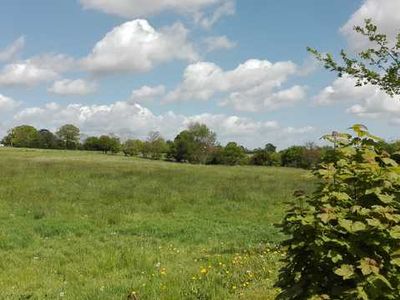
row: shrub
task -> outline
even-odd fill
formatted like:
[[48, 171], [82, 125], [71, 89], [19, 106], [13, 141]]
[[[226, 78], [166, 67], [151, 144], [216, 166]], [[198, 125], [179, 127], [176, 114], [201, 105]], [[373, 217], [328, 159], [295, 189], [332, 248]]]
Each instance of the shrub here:
[[400, 174], [398, 165], [380, 146], [380, 139], [369, 134], [366, 128], [361, 125], [352, 126], [356, 136], [334, 133], [324, 138], [335, 144], [336, 158], [333, 162], [323, 162], [314, 174], [319, 180], [319, 184], [314, 194], [308, 197], [301, 192], [296, 192], [300, 204], [289, 210], [282, 225], [284, 232], [291, 237], [283, 243], [287, 248], [287, 256], [284, 261], [285, 266], [281, 269], [277, 286], [283, 290], [277, 299], [399, 299], [400, 291], [400, 204], [399, 200]]

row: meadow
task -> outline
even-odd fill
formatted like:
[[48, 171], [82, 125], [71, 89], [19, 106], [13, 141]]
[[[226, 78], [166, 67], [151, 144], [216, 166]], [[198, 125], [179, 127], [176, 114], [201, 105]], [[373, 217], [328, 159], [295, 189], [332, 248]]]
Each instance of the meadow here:
[[300, 169], [244, 166], [238, 167], [189, 165], [107, 155], [92, 152], [13, 149], [3, 148], [0, 152], [0, 299], [126, 299], [131, 294], [131, 299], [273, 299], [277, 292], [273, 287], [283, 253], [278, 244], [284, 238], [275, 225], [282, 219], [288, 201], [293, 201], [292, 192], [297, 189], [311, 190], [313, 183], [308, 172]]

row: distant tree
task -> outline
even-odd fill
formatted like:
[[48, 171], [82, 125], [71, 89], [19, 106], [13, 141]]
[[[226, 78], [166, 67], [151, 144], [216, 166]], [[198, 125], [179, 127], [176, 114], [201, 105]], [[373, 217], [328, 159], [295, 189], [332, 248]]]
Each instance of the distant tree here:
[[189, 161], [192, 163], [202, 163], [202, 164], [206, 163], [210, 156], [216, 144], [216, 134], [207, 127], [206, 125], [198, 123], [193, 123], [188, 126], [188, 131], [192, 136], [195, 146], [192, 150], [192, 153], [189, 154]]
[[305, 150], [305, 146], [292, 146], [288, 148], [282, 151], [281, 150], [281, 155], [282, 165], [287, 167], [306, 168], [307, 166], [304, 159]]
[[38, 131], [37, 136], [37, 141], [36, 145], [38, 148], [45, 149], [57, 149], [62, 147], [62, 144], [55, 134], [53, 134], [50, 130], [46, 129], [42, 129]]
[[276, 166], [280, 165], [280, 154], [276, 153], [276, 146], [270, 143], [269, 143], [265, 145], [264, 149], [260, 149], [260, 148], [254, 150], [252, 156], [250, 160], [250, 164], [254, 165], [265, 166]]
[[189, 125], [188, 129], [183, 131], [178, 134], [174, 141], [174, 144], [171, 148], [169, 156], [174, 158], [177, 162], [182, 162], [186, 161], [192, 163], [202, 163], [204, 164], [210, 161], [213, 154], [214, 149], [216, 146], [216, 134], [209, 129], [205, 124], [194, 123]]
[[246, 155], [243, 147], [234, 142], [230, 142], [223, 148], [222, 153], [222, 160], [223, 164], [228, 165], [238, 165], [243, 163], [246, 157]]
[[84, 150], [91, 151], [102, 151], [99, 138], [94, 136], [90, 137], [89, 137], [84, 141], [83, 146]]
[[12, 130], [9, 130], [6, 136], [3, 137], [0, 143], [6, 146], [12, 146]]
[[333, 147], [329, 146], [325, 146], [320, 148], [320, 161], [329, 162], [336, 162], [337, 160], [337, 153]]
[[303, 167], [310, 169], [316, 167], [319, 162], [320, 164], [322, 153], [320, 147], [316, 146], [314, 143], [310, 142], [306, 143], [304, 151], [304, 165]]
[[144, 157], [150, 158], [153, 159], [158, 160], [162, 158], [163, 154], [168, 152], [168, 147], [164, 139], [159, 132], [155, 131], [154, 132], [150, 132], [148, 139], [146, 141], [143, 146], [143, 153]]
[[59, 128], [59, 129], [56, 134], [64, 143], [66, 149], [74, 150], [78, 148], [79, 141], [80, 135], [80, 129], [74, 125], [70, 124], [66, 124]]
[[143, 141], [135, 139], [126, 140], [122, 147], [122, 150], [126, 157], [127, 156], [138, 156], [143, 150]]
[[99, 150], [104, 152], [106, 154], [110, 152], [114, 154], [118, 153], [120, 151], [121, 147], [120, 141], [118, 137], [113, 137], [106, 135], [101, 135], [99, 139], [99, 144], [100, 148]]
[[272, 153], [276, 152], [277, 147], [274, 145], [270, 143], [269, 143], [265, 145], [264, 150], [270, 153]]
[[170, 156], [174, 158], [177, 162], [188, 162], [192, 161], [191, 156], [194, 151], [196, 147], [196, 143], [195, 142], [194, 137], [188, 130], [184, 130], [178, 134], [174, 141], [174, 143], [172, 147], [170, 147]]
[[224, 147], [220, 145], [218, 145], [214, 147], [207, 162], [207, 164], [212, 165], [220, 165], [224, 164]]
[[32, 148], [37, 147], [38, 137], [38, 132], [33, 126], [27, 125], [22, 125], [14, 128], [10, 130], [9, 131], [7, 136], [3, 138], [3, 143], [8, 146], [17, 147], [21, 147]]

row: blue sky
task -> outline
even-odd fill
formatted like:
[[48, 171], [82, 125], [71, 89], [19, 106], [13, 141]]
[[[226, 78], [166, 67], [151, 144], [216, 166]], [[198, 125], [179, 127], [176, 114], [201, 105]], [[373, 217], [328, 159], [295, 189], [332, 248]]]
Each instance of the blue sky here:
[[115, 133], [123, 138], [134, 137], [144, 138], [150, 131], [158, 130], [167, 138], [172, 138], [190, 122], [203, 122], [216, 131], [222, 144], [233, 139], [251, 148], [271, 142], [281, 147], [318, 140], [321, 135], [332, 130], [344, 130], [354, 123], [365, 123], [373, 132], [390, 139], [399, 138], [400, 104], [373, 87], [355, 88], [351, 78], [338, 79], [313, 61], [305, 50], [307, 46], [335, 53], [344, 48], [351, 52], [365, 45], [350, 29], [369, 16], [391, 37], [400, 29], [400, 2], [396, 0], [319, 1], [221, 0], [117, 0], [113, 1], [93, 0], [2, 0], [0, 14], [0, 136], [13, 126], [30, 123], [38, 128], [55, 129], [65, 123], [75, 123], [87, 135]]

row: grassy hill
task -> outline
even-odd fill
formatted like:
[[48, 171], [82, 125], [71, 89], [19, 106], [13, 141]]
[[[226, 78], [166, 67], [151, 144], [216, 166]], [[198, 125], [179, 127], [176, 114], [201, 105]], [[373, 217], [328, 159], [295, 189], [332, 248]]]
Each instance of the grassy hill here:
[[140, 299], [273, 299], [275, 292], [272, 287], [282, 253], [274, 246], [283, 238], [273, 224], [281, 220], [285, 206], [284, 202], [292, 199], [293, 189], [311, 189], [312, 183], [306, 171], [295, 169], [255, 167], [194, 166], [80, 152], [0, 149], [0, 299], [126, 299], [129, 293], [135, 291]]

